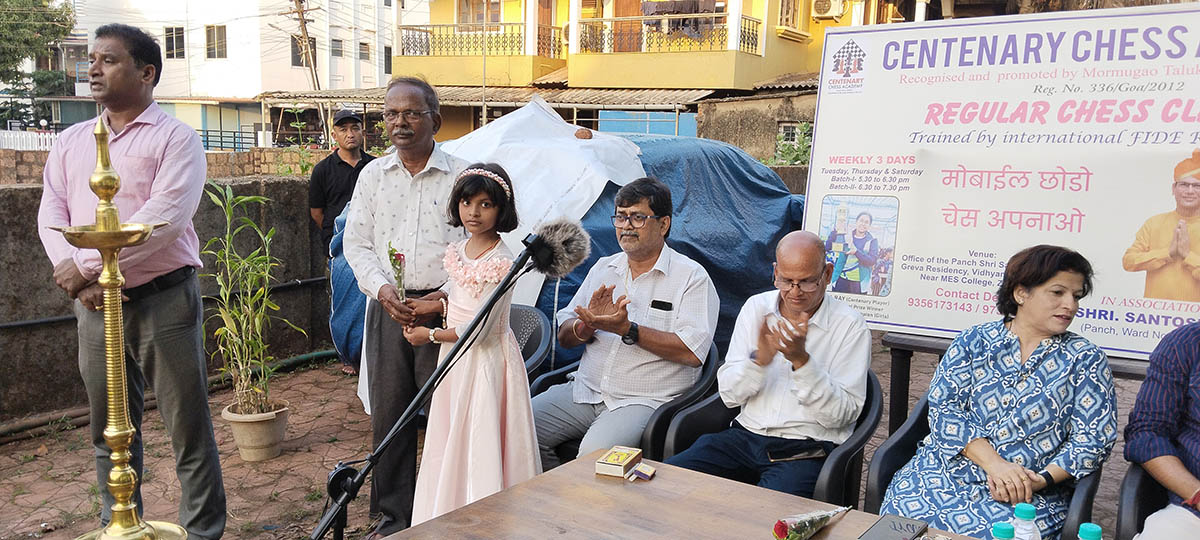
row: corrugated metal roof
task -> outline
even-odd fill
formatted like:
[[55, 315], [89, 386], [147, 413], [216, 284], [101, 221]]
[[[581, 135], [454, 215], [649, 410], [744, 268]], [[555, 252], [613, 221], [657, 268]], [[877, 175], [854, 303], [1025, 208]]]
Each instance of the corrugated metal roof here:
[[564, 66], [532, 81], [530, 86], [542, 88], [563, 88], [567, 86], [568, 80], [568, 67]]
[[[617, 89], [569, 88], [494, 87], [487, 87], [486, 91], [487, 103], [492, 104], [525, 104], [537, 93], [551, 105], [566, 106], [606, 106], [632, 108], [668, 108], [693, 103], [712, 94], [713, 90], [695, 89]], [[274, 102], [311, 103], [318, 102], [348, 102], [382, 106], [386, 88], [285, 92], [269, 92], [258, 95], [259, 99]], [[450, 86], [438, 86], [437, 90], [440, 102], [444, 105], [453, 106], [480, 105], [483, 101], [484, 89], [480, 87]]]
[[755, 90], [773, 89], [818, 89], [820, 73], [815, 72], [810, 72], [808, 73], [795, 73], [785, 74], [775, 78], [759, 82], [754, 87]]

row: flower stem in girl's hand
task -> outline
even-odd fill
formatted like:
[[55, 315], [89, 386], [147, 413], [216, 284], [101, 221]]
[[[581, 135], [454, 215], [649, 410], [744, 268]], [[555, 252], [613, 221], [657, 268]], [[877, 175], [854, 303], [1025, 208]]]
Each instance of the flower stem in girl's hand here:
[[405, 300], [404, 269], [405, 258], [404, 254], [396, 250], [392, 247], [391, 242], [388, 242], [388, 250], [389, 260], [392, 266], [399, 298], [402, 302]]

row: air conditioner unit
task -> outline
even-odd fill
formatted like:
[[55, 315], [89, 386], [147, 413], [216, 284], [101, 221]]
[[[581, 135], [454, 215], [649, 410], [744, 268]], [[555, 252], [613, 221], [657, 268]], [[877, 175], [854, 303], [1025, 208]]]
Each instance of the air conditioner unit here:
[[833, 19], [841, 17], [844, 13], [845, 7], [843, 0], [812, 0], [811, 11], [813, 19]]

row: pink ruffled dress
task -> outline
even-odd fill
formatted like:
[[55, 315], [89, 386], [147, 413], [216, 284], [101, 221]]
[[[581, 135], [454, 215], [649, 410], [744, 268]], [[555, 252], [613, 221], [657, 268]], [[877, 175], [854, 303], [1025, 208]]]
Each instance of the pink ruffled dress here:
[[[412, 524], [416, 525], [529, 479], [542, 471], [533, 420], [528, 379], [523, 358], [509, 324], [511, 292], [501, 298], [475, 342], [452, 367], [433, 395], [417, 479]], [[474, 261], [463, 252], [466, 240], [447, 246], [444, 265], [450, 277], [447, 326], [463, 330], [510, 268], [513, 256], [503, 242]], [[444, 359], [453, 344], [443, 344], [439, 358]]]

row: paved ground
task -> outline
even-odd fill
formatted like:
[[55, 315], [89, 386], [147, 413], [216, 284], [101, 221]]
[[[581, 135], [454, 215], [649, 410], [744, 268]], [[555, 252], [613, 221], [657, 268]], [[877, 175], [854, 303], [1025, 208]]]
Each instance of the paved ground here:
[[[219, 418], [219, 411], [230, 399], [229, 391], [213, 393], [210, 400], [229, 504], [228, 539], [294, 539], [308, 536], [323, 510], [325, 476], [338, 460], [360, 458], [369, 450], [370, 423], [354, 393], [356, 379], [342, 376], [336, 364], [324, 364], [310, 369], [279, 375], [273, 387], [276, 396], [289, 400], [292, 407], [284, 453], [277, 459], [249, 464], [238, 457], [228, 425]], [[0, 540], [23, 538], [72, 538], [98, 526], [99, 498], [86, 429], [72, 429], [34, 439], [0, 446], [0, 533]], [[146, 448], [145, 513], [148, 519], [176, 521], [179, 492], [169, 445], [158, 413], [150, 412], [143, 427]], [[1110, 538], [1115, 525], [1117, 492], [1126, 467], [1121, 453], [1123, 441], [1119, 441], [1105, 470], [1095, 510], [1095, 518]], [[911, 403], [926, 390], [936, 360], [935, 356], [919, 354], [913, 358]], [[367, 525], [367, 493], [351, 504], [349, 538], [359, 538]], [[1137, 382], [1117, 381], [1122, 430], [1139, 386]], [[873, 366], [882, 383], [886, 398], [890, 381], [887, 350], [875, 342]], [[886, 406], [883, 420], [866, 453], [868, 460], [875, 447], [884, 440], [888, 421]]]

